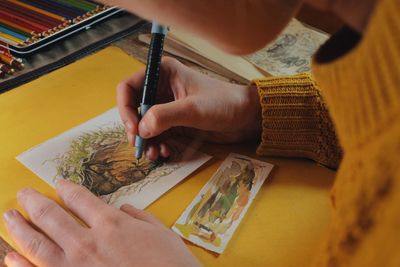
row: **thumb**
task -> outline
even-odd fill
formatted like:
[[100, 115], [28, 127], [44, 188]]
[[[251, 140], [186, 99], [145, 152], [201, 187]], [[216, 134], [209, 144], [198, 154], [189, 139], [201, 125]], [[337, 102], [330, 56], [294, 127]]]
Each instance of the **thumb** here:
[[12, 252], [8, 253], [4, 260], [4, 263], [9, 267], [34, 267], [26, 258], [15, 252]]
[[134, 206], [127, 204], [125, 204], [120, 207], [120, 210], [124, 212], [132, 217], [136, 219], [150, 223], [150, 224], [163, 226], [163, 224], [155, 217], [150, 213], [146, 211], [136, 208]]
[[146, 138], [151, 138], [159, 135], [169, 129], [173, 127], [181, 126], [186, 127], [194, 127], [198, 121], [199, 116], [197, 107], [195, 103], [191, 99], [187, 98], [185, 99], [179, 100], [163, 104], [156, 105], [149, 109], [146, 113], [142, 119], [139, 124], [139, 133], [141, 137]]

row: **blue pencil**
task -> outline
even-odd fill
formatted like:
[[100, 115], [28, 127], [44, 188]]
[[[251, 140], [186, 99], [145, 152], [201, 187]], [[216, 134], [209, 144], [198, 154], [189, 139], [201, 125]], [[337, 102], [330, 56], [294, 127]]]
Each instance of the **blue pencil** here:
[[15, 37], [16, 38], [20, 39], [23, 42], [28, 40], [30, 38], [28, 37], [23, 35], [16, 32], [10, 30], [1, 26], [0, 27], [0, 32], [2, 32]]

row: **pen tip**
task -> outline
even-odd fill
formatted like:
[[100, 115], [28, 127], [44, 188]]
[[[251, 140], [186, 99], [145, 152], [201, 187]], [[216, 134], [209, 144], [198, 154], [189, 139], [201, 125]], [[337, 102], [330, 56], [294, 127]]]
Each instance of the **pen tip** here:
[[138, 164], [142, 156], [141, 154], [136, 154], [136, 163]]

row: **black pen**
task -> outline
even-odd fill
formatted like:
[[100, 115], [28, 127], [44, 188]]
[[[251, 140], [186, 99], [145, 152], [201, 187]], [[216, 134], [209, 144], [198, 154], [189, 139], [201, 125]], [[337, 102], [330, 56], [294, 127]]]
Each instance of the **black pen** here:
[[[140, 108], [140, 118], [142, 118], [147, 111], [155, 104], [156, 94], [159, 80], [161, 60], [163, 52], [165, 37], [169, 29], [153, 21], [151, 30], [152, 36], [148, 56], [146, 69], [145, 78], [143, 89], [143, 96]], [[142, 158], [143, 150], [146, 144], [146, 140], [141, 137], [137, 134], [135, 142], [136, 150], [136, 159], [138, 160]]]

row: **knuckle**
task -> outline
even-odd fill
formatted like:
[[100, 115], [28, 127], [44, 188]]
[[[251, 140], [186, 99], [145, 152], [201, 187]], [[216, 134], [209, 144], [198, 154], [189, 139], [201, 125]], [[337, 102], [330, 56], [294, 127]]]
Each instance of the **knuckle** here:
[[176, 71], [172, 71], [170, 77], [170, 84], [171, 88], [177, 89], [182, 88], [182, 78], [180, 72]]
[[167, 56], [165, 58], [164, 56], [162, 63], [166, 65], [171, 65], [176, 63], [177, 61], [177, 60], [171, 57]]
[[94, 257], [93, 256], [97, 255], [98, 251], [98, 248], [94, 240], [87, 238], [80, 238], [76, 240], [75, 240], [74, 244], [72, 248], [72, 256], [80, 262], [85, 262], [83, 261], [87, 259], [88, 256]]
[[185, 102], [185, 108], [190, 109], [188, 110], [193, 111], [197, 109], [197, 105], [195, 101], [191, 98], [187, 98]]
[[127, 81], [123, 81], [119, 83], [118, 84], [116, 88], [116, 91], [118, 95], [122, 94], [125, 91], [127, 83], [125, 82]]
[[34, 257], [36, 257], [37, 255], [44, 254], [40, 252], [43, 248], [43, 243], [44, 243], [42, 238], [37, 238], [31, 238], [25, 248], [27, 255]]
[[83, 188], [78, 188], [66, 194], [64, 198], [64, 202], [67, 204], [77, 203], [81, 203], [81, 201], [83, 197], [84, 193], [85, 193]]
[[185, 110], [189, 111], [184, 113], [188, 118], [195, 118], [200, 116], [199, 111], [202, 109], [199, 109], [199, 103], [194, 100], [195, 99], [188, 98], [185, 102], [184, 110]]
[[31, 219], [34, 221], [38, 221], [42, 220], [50, 214], [55, 207], [55, 204], [54, 204], [50, 202], [46, 202], [38, 206], [32, 211], [31, 215]]
[[147, 118], [147, 120], [146, 122], [148, 127], [150, 131], [152, 131], [158, 127], [156, 126], [160, 126], [162, 121], [160, 117], [160, 113], [159, 113], [157, 108], [155, 105], [153, 108], [149, 110], [146, 114]]
[[100, 217], [99, 225], [103, 225], [104, 226], [113, 228], [118, 226], [120, 223], [119, 219], [115, 215], [111, 214], [107, 214]]

